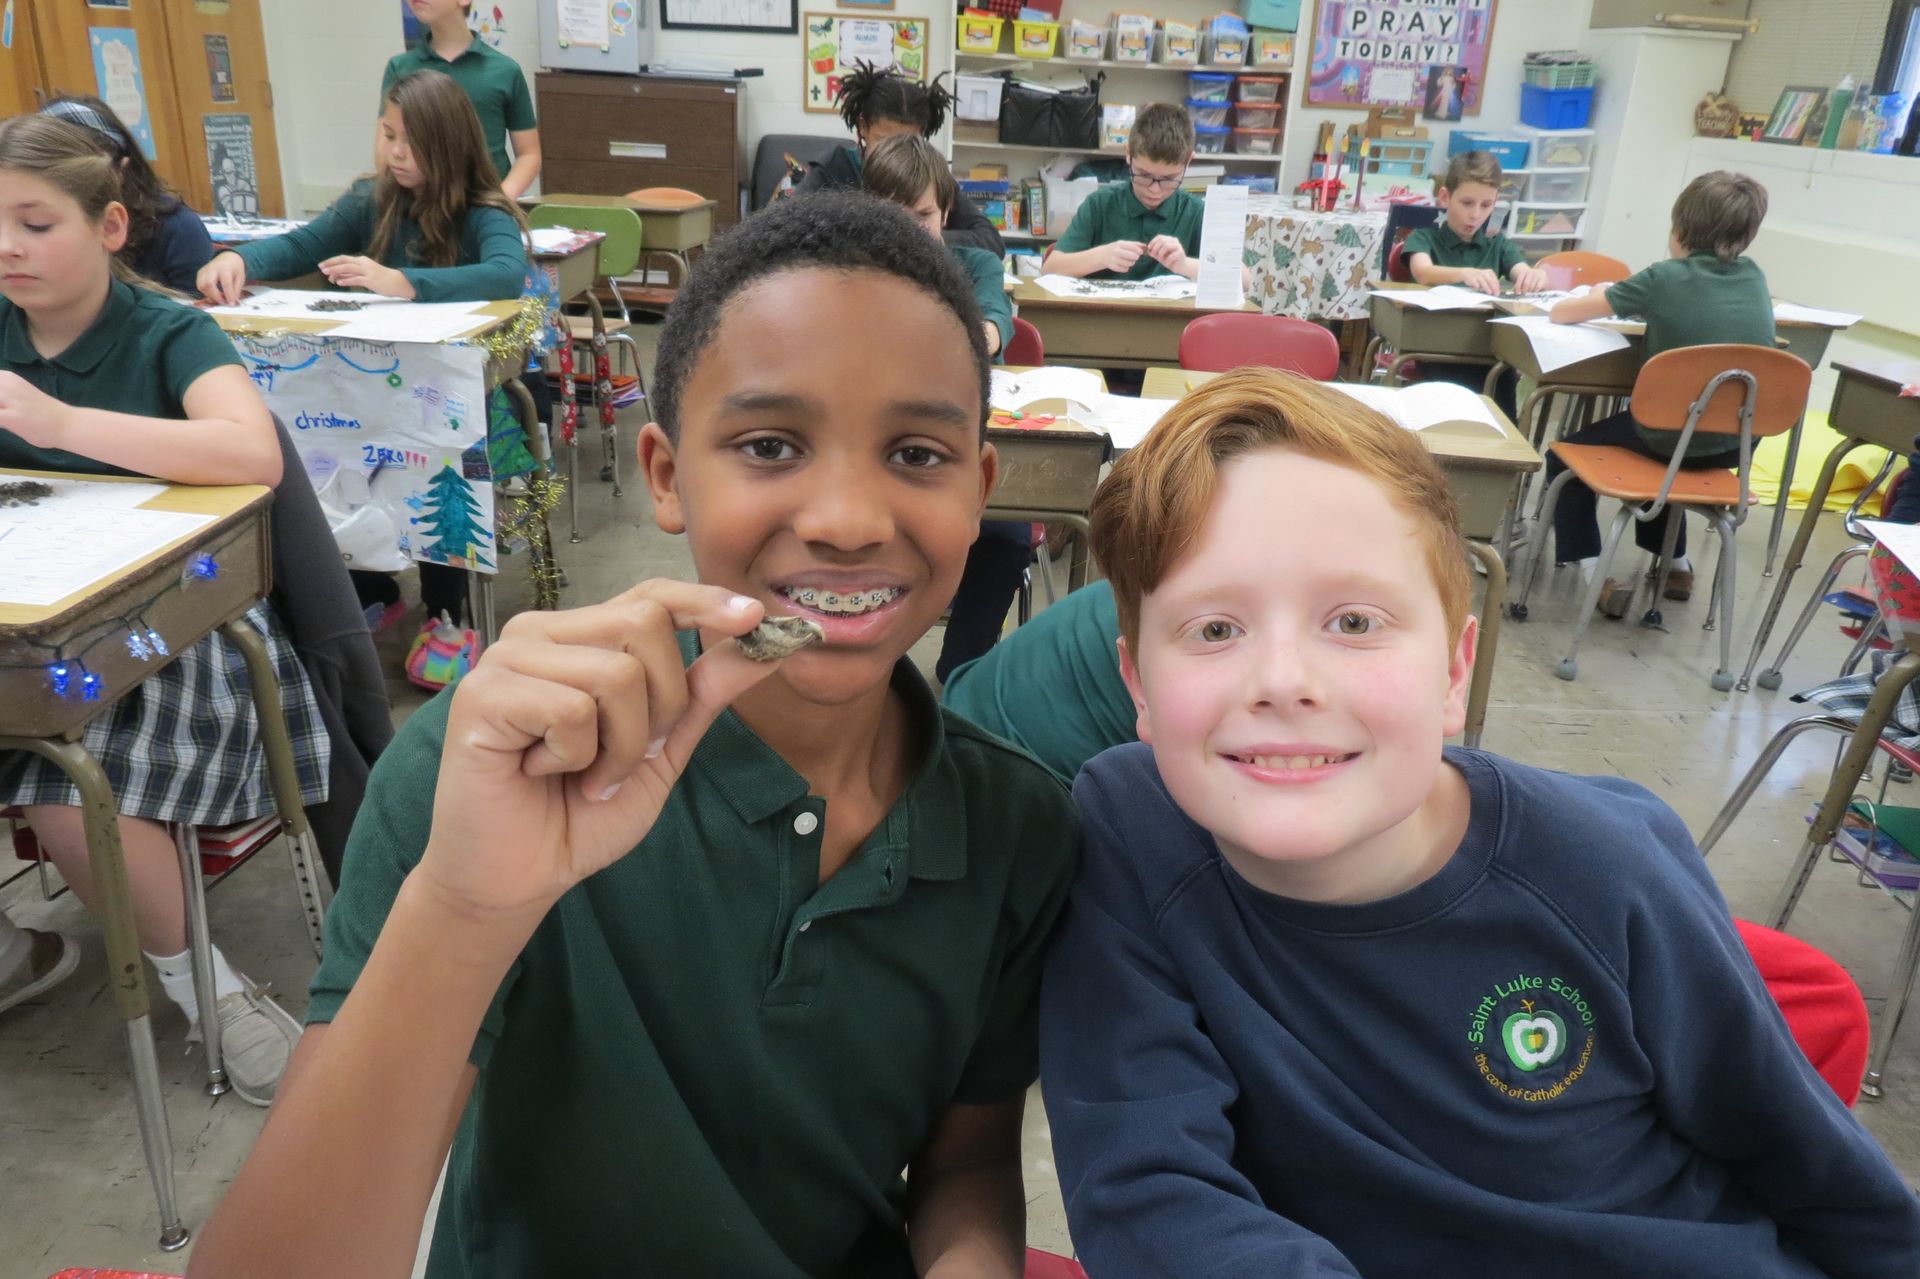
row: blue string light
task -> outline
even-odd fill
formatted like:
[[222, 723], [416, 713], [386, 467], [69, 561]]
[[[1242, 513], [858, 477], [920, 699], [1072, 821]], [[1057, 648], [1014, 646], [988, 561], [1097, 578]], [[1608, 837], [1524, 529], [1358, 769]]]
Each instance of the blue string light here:
[[82, 679], [82, 696], [84, 701], [99, 701], [103, 686], [99, 676], [91, 672], [84, 672]]
[[169, 656], [169, 650], [166, 643], [156, 630], [148, 627], [145, 638], [148, 644], [155, 654], [163, 657]]
[[202, 580], [212, 580], [218, 577], [219, 567], [213, 555], [204, 553], [192, 557], [188, 565], [188, 573], [190, 577]]
[[154, 651], [148, 643], [144, 636], [136, 630], [130, 630], [127, 635], [126, 642], [129, 653], [134, 657], [142, 661], [150, 661], [154, 655]]
[[48, 668], [53, 692], [57, 696], [65, 697], [69, 693], [71, 678], [71, 672], [69, 666], [64, 662], [56, 662]]

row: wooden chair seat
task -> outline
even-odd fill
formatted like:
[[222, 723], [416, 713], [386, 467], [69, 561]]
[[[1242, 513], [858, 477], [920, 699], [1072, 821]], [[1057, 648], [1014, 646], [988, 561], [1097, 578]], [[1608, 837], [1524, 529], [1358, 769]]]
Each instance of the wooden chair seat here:
[[[1616, 446], [1556, 443], [1550, 447], [1582, 483], [1597, 494], [1627, 502], [1650, 502], [1657, 499], [1669, 464]], [[1669, 493], [1669, 502], [1683, 505], [1733, 507], [1740, 505], [1738, 473], [1730, 469], [1679, 470]]]

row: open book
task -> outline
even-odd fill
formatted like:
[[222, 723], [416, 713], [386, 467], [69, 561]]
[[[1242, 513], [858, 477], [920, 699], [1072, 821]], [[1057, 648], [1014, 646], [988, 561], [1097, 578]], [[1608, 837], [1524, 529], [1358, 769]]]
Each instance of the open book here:
[[1098, 374], [1083, 369], [1049, 366], [1018, 374], [1002, 369], [992, 370], [991, 408], [1001, 411], [1019, 410], [1042, 404], [1045, 412], [1063, 412], [1078, 424], [1107, 434], [1116, 448], [1124, 450], [1135, 446], [1176, 401], [1109, 394]]
[[1327, 388], [1349, 395], [1411, 430], [1460, 427], [1498, 437], [1505, 433], [1498, 420], [1480, 397], [1465, 387], [1450, 383], [1430, 382], [1402, 388], [1327, 382]]
[[1063, 399], [1088, 406], [1105, 394], [1105, 384], [1100, 375], [1090, 370], [1061, 366], [1046, 366], [1018, 373], [998, 368], [991, 371], [990, 405], [994, 410], [1008, 411], [1024, 409], [1028, 404], [1047, 399]]

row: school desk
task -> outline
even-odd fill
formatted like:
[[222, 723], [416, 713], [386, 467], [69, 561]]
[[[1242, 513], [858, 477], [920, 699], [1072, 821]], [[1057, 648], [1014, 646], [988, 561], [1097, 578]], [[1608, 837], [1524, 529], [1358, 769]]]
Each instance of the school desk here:
[[1108, 298], [1061, 297], [1031, 281], [1021, 280], [1011, 291], [1017, 315], [1033, 324], [1041, 333], [1047, 363], [1083, 367], [1140, 368], [1178, 362], [1180, 337], [1188, 323], [1199, 316], [1232, 309], [1254, 314], [1260, 309], [1249, 301], [1236, 308], [1198, 308], [1194, 299]]
[[[1829, 413], [1829, 425], [1844, 438], [1831, 449], [1820, 471], [1761, 618], [1748, 659], [1736, 688], [1746, 692], [1784, 602], [1792, 580], [1801, 565], [1839, 467], [1849, 453], [1864, 445], [1878, 445], [1901, 457], [1914, 449], [1920, 433], [1920, 398], [1901, 397], [1902, 386], [1920, 384], [1920, 362], [1880, 361], [1834, 361], [1837, 378]], [[1780, 670], [1771, 668], [1759, 674], [1762, 688], [1777, 689], [1782, 681]], [[1783, 500], [1788, 485], [1782, 482]]]
[[[369, 395], [392, 395], [397, 404], [445, 413], [449, 422], [459, 422], [459, 405], [464, 404], [470, 429], [452, 443], [463, 450], [484, 441], [490, 393], [503, 386], [522, 421], [528, 448], [541, 464], [534, 482], [546, 480], [547, 456], [544, 433], [519, 378], [521, 358], [489, 354], [476, 378], [469, 363], [459, 375], [448, 371], [442, 342], [372, 341], [328, 337], [346, 321], [336, 316], [281, 318], [214, 313], [214, 318], [232, 338], [269, 407], [279, 415], [305, 458], [309, 433], [326, 438], [335, 429], [356, 431], [352, 441], [366, 451], [365, 463], [372, 473], [387, 467], [418, 469], [434, 465], [410, 436], [381, 437], [371, 410], [364, 421], [335, 412], [342, 404], [324, 397], [339, 392], [325, 381], [301, 381], [335, 372], [329, 360], [385, 383], [369, 384]], [[537, 608], [558, 608], [557, 575], [552, 572], [551, 532], [543, 515], [529, 535]], [[467, 565], [475, 626], [489, 642], [497, 635], [493, 576], [499, 566], [497, 538], [493, 566]], [[522, 305], [517, 299], [480, 304], [473, 324], [449, 342], [480, 340], [511, 322]], [[494, 532], [498, 525], [492, 503], [500, 496], [490, 485], [472, 515]], [[399, 529], [412, 518], [404, 508], [388, 512]], [[477, 417], [480, 428], [477, 434], [470, 427]]]
[[1374, 282], [1368, 302], [1371, 326], [1375, 334], [1362, 361], [1362, 370], [1370, 375], [1383, 347], [1395, 353], [1385, 375], [1388, 386], [1400, 386], [1407, 366], [1414, 363], [1471, 364], [1486, 367], [1490, 386], [1495, 358], [1492, 343], [1494, 327], [1487, 322], [1497, 314], [1490, 305], [1484, 310], [1435, 311], [1407, 304], [1395, 295], [1425, 293], [1425, 285]]
[[[1503, 559], [1494, 541], [1516, 496], [1519, 481], [1542, 466], [1540, 456], [1490, 398], [1481, 399], [1502, 430], [1498, 439], [1474, 428], [1435, 428], [1417, 433], [1445, 473], [1459, 509], [1460, 529], [1471, 553], [1486, 571], [1480, 643], [1470, 688], [1464, 743], [1477, 747], [1482, 736], [1508, 578]], [[1144, 398], [1176, 399], [1218, 374], [1163, 368], [1147, 370], [1141, 391]]]
[[[1090, 507], [1104, 465], [1112, 450], [1107, 435], [1064, 418], [1045, 426], [989, 425], [988, 438], [998, 454], [999, 472], [983, 518], [1012, 521], [1034, 521], [1065, 524], [1074, 532], [1073, 552], [1069, 562], [1069, 591], [1082, 587], [1089, 577]], [[1029, 371], [1020, 366], [1008, 366], [1009, 373]]]
[[1387, 224], [1387, 212], [1323, 212], [1293, 207], [1290, 196], [1254, 196], [1249, 202], [1245, 256], [1251, 275], [1249, 296], [1265, 314], [1329, 321], [1361, 320], [1369, 314], [1368, 286], [1380, 263]]
[[716, 200], [704, 197], [689, 201], [646, 201], [619, 195], [572, 194], [555, 192], [521, 197], [522, 203], [530, 205], [546, 202], [632, 209], [639, 217], [642, 225], [642, 258], [658, 253], [671, 258], [680, 268], [679, 284], [684, 285], [690, 271], [688, 252], [711, 242]]
[[[615, 452], [618, 443], [610, 375], [600, 375], [609, 357], [607, 317], [595, 291], [600, 246], [607, 236], [600, 231], [576, 230], [562, 243], [532, 250], [533, 262], [552, 284], [561, 307], [582, 302], [588, 311], [596, 400], [601, 429], [605, 470], [617, 477]], [[555, 340], [555, 362], [559, 376], [560, 396], [554, 427], [560, 439], [569, 446], [568, 495], [571, 543], [580, 543], [577, 505], [578, 489], [578, 450], [576, 442], [579, 414], [571, 329], [564, 315], [551, 316]]]
[[[169, 486], [141, 508], [207, 515], [215, 520], [51, 606], [0, 603], [0, 750], [29, 750], [58, 766], [78, 789], [114, 999], [126, 1027], [140, 1134], [161, 1220], [160, 1248], [171, 1252], [188, 1241], [175, 1198], [172, 1147], [149, 1018], [150, 1006], [112, 793], [103, 769], [79, 741], [86, 723], [217, 628], [245, 659], [277, 807], [289, 837], [304, 846], [308, 830], [271, 660], [259, 632], [238, 619], [270, 589], [269, 519], [272, 491], [260, 486]], [[162, 636], [168, 651], [138, 658], [127, 642], [131, 621]], [[97, 681], [98, 698], [86, 698], [74, 680], [80, 661]], [[64, 660], [70, 667], [67, 694], [57, 693], [51, 666]], [[32, 518], [32, 508], [19, 508], [9, 519]], [[110, 483], [145, 481], [67, 477]]]

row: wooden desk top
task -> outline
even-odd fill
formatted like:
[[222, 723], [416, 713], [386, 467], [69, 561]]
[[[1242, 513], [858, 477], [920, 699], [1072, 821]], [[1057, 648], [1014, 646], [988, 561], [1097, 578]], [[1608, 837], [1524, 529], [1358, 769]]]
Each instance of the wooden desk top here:
[[[1199, 308], [1193, 298], [1167, 299], [1152, 298], [1066, 297], [1054, 294], [1031, 281], [1022, 280], [1009, 291], [1018, 307], [1036, 309], [1071, 309], [1089, 313], [1179, 315], [1208, 314], [1231, 310], [1234, 308]], [[1258, 313], [1259, 308], [1251, 302], [1244, 302], [1238, 311]]]
[[606, 195], [559, 193], [544, 193], [537, 196], [520, 196], [521, 204], [530, 206], [545, 203], [568, 204], [595, 207], [626, 208], [649, 214], [684, 214], [717, 207], [717, 201], [710, 198], [668, 204], [636, 201], [622, 195]]
[[[1891, 390], [1897, 394], [1902, 387], [1909, 385], [1920, 385], [1920, 362], [1891, 360], [1834, 360], [1830, 366], [1845, 376], [1855, 378]], [[1920, 408], [1920, 400], [1916, 400], [1916, 408]]]
[[[143, 571], [147, 566], [176, 552], [182, 544], [203, 538], [218, 525], [206, 525], [51, 605], [31, 605], [0, 602], [0, 638], [8, 638], [8, 632], [41, 627], [84, 605], [90, 599]], [[175, 484], [135, 509], [210, 515], [218, 519], [244, 513], [271, 500], [271, 490], [261, 485], [201, 486]], [[136, 477], [110, 477], [24, 470], [16, 473], [37, 478], [72, 479], [109, 483], [155, 483], [160, 481]]]
[[[313, 319], [267, 316], [249, 316], [212, 312], [212, 317], [227, 334], [258, 335], [270, 332], [288, 332], [324, 336], [346, 322], [345, 317], [316, 315]], [[515, 299], [489, 302], [481, 306], [477, 314], [483, 317], [454, 340], [463, 340], [482, 335], [513, 319], [519, 312], [520, 300]]]
[[[1464, 425], [1458, 427], [1440, 426], [1416, 432], [1442, 463], [1476, 464], [1492, 470], [1533, 471], [1542, 466], [1542, 459], [1491, 399], [1481, 396], [1481, 400], [1501, 428], [1502, 435], [1496, 439], [1480, 429]], [[1215, 373], [1160, 367], [1146, 369], [1141, 394], [1147, 398], [1177, 399], [1219, 375]]]

